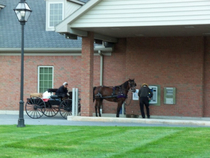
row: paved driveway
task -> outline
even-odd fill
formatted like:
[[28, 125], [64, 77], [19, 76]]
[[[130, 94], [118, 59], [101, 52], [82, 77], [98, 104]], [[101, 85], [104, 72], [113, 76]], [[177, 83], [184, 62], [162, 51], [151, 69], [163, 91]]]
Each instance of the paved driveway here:
[[[75, 119], [71, 119], [67, 120], [58, 115], [54, 117], [47, 117], [43, 116], [42, 118], [38, 119], [32, 119], [26, 115], [24, 115], [25, 126], [26, 125], [59, 125], [78, 126], [161, 126], [168, 127], [166, 126], [175, 127], [210, 127], [209, 125], [210, 121], [208, 120], [201, 121], [205, 124], [200, 123], [196, 124], [197, 123], [191, 124], [174, 124], [172, 119], [171, 118], [168, 122], [167, 119], [150, 119], [144, 120], [140, 118], [137, 119], [139, 120], [131, 121], [133, 120], [128, 118], [126, 119], [128, 120], [124, 121], [126, 118], [118, 119], [118, 121], [114, 121], [116, 119], [116, 118], [111, 119], [114, 120], [112, 121], [108, 121], [112, 118], [104, 118], [89, 117], [92, 119], [86, 119], [84, 122], [84, 117], [79, 118]], [[18, 114], [0, 114], [0, 125], [17, 125], [19, 116]], [[198, 120], [190, 120], [191, 123], [191, 121], [198, 122], [202, 122]], [[178, 120], [173, 120], [176, 121]], [[185, 121], [187, 120], [182, 120]]]

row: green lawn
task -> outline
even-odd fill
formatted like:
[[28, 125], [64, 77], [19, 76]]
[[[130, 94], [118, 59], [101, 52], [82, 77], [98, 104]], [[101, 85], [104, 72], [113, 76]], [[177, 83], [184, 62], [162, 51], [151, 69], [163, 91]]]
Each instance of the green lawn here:
[[36, 126], [28, 125], [23, 128], [19, 128], [14, 125], [12, 126], [0, 126], [0, 158], [75, 158], [100, 158], [104, 157], [115, 158], [169, 158], [173, 157], [180, 158], [206, 158], [210, 157], [210, 128], [195, 128], [173, 127], [99, 127], [91, 126], [93, 127], [85, 126]]

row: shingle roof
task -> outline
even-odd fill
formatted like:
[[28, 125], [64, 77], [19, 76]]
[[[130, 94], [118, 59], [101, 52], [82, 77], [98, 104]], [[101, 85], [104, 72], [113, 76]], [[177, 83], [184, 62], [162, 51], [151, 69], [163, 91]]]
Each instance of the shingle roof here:
[[5, 0], [0, 0], [0, 4], [3, 5], [5, 5]]
[[[53, 31], [47, 31], [45, 30], [46, 20], [46, 1], [42, 0], [27, 0], [27, 2], [30, 7], [32, 11], [31, 15], [25, 25], [24, 30], [25, 35], [24, 36], [24, 47], [27, 48], [81, 48], [82, 39], [79, 36], [78, 40], [74, 40], [66, 39], [64, 35], [59, 34]], [[13, 10], [16, 6], [18, 2], [17, 0], [6, 0], [5, 3], [6, 7], [0, 11], [0, 49], [3, 48], [20, 48], [21, 44], [21, 26]]]

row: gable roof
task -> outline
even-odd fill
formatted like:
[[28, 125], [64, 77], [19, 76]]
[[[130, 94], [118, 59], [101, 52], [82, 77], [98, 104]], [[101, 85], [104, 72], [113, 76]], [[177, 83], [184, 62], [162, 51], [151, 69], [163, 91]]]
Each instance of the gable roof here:
[[[45, 31], [46, 19], [46, 2], [43, 0], [27, 0], [28, 5], [29, 5], [32, 10], [31, 16], [29, 18], [28, 22], [26, 22], [24, 29], [24, 47], [27, 48], [34, 48], [38, 49], [43, 48], [47, 49], [58, 48], [81, 48], [81, 45], [82, 41], [80, 37], [76, 40], [66, 39], [64, 35], [59, 34], [53, 31]], [[16, 1], [18, 0], [8, 0], [4, 2], [5, 8], [1, 10], [0, 15], [0, 31], [1, 29], [0, 38], [0, 50], [2, 50], [2, 48], [9, 49], [20, 48], [21, 46], [21, 26], [13, 10], [16, 6], [18, 2]], [[0, 0], [0, 3], [4, 1]]]
[[[66, 33], [74, 34], [78, 36], [86, 36], [87, 34], [87, 32], [85, 31], [81, 31], [73, 29], [71, 29], [69, 25], [76, 19], [80, 17], [83, 13], [84, 14], [94, 6], [102, 0], [90, 0], [89, 3], [87, 3], [79, 9], [72, 14], [70, 15], [62, 21], [57, 25], [56, 24], [55, 31], [57, 32], [65, 34]], [[99, 34], [95, 33], [94, 36], [95, 39], [99, 40], [103, 40], [107, 42], [111, 42], [116, 43], [117, 41], [117, 39], [109, 36], [104, 36], [103, 34]]]
[[89, 2], [69, 16], [56, 26], [56, 31], [60, 33], [69, 33], [75, 34], [79, 36], [85, 36], [85, 32], [94, 32], [94, 35], [98, 34], [100, 37], [93, 36], [95, 37], [93, 38], [105, 41], [112, 42], [117, 38], [140, 37], [154, 37], [158, 36], [162, 37], [167, 36], [204, 36], [209, 35], [210, 19], [210, 1], [204, 0], [170, 0], [172, 1], [162, 0], [157, 1], [155, 0], [134, 0], [130, 1], [122, 0], [90, 0]]

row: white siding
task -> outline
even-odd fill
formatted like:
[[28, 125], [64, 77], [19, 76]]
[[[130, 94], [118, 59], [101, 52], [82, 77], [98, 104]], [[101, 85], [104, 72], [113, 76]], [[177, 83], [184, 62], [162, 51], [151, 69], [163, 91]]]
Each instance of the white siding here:
[[81, 7], [81, 5], [71, 2], [67, 2], [66, 0], [65, 5], [65, 15], [64, 19], [70, 15], [74, 12]]
[[[62, 8], [64, 9], [63, 14], [64, 14], [63, 19], [64, 19], [70, 15], [82, 6], [80, 5], [72, 2], [68, 2], [65, 0], [46, 0], [46, 31], [52, 31], [56, 30], [53, 28], [49, 28], [48, 24], [49, 22], [49, 4], [52, 3], [63, 3], [64, 7]], [[67, 27], [66, 24], [65, 27]]]
[[103, 0], [70, 24], [72, 28], [95, 27], [108, 27], [145, 26], [156, 26], [179, 25], [205, 24], [210, 24], [210, 0]]

